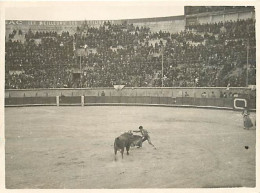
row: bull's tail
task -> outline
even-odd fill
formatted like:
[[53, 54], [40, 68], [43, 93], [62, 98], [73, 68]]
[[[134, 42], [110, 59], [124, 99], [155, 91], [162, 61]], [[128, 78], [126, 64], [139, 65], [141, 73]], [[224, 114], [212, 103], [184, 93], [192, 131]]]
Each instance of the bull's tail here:
[[115, 160], [116, 161], [117, 160], [116, 153], [117, 155], [118, 146], [117, 146], [119, 139], [119, 137], [117, 137], [116, 139], [115, 137], [114, 146]]
[[116, 139], [115, 137], [114, 145], [114, 149], [118, 149], [119, 137], [117, 137]]

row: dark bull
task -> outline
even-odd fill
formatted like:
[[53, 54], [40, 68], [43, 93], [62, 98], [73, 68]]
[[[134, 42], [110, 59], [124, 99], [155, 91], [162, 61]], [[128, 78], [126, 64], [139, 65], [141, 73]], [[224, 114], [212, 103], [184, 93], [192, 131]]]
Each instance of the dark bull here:
[[123, 160], [124, 148], [126, 148], [127, 154], [128, 156], [129, 154], [129, 152], [130, 146], [134, 146], [137, 145], [141, 147], [142, 145], [142, 138], [141, 136], [133, 135], [132, 133], [129, 132], [125, 133], [116, 138], [115, 139], [114, 145], [115, 161], [116, 159], [117, 151], [120, 150], [122, 157]]

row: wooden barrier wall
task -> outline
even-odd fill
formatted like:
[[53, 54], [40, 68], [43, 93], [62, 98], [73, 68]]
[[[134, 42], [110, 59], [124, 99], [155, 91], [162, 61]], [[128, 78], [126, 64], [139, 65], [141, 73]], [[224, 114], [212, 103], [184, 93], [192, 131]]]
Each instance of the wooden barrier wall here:
[[[228, 91], [224, 88], [191, 88], [149, 88], [143, 89], [139, 88], [135, 89], [124, 89], [120, 91], [110, 88], [104, 89], [100, 88], [98, 89], [45, 89], [23, 90], [6, 90], [5, 95], [5, 106], [41, 105], [59, 106], [66, 105], [76, 105], [105, 104], [128, 104], [161, 105], [177, 105], [203, 106], [233, 108], [234, 102], [234, 97], [220, 98], [217, 92], [223, 91], [221, 92]], [[246, 98], [248, 103], [249, 108], [254, 109], [256, 108], [256, 98]], [[247, 93], [251, 90], [247, 88], [234, 88], [228, 90], [231, 92]], [[213, 97], [208, 96], [202, 98], [200, 94], [206, 91], [211, 93], [213, 91], [217, 96]], [[193, 96], [185, 97], [183, 96], [185, 92], [191, 92]], [[105, 96], [101, 96], [101, 91], [105, 91]], [[81, 103], [83, 99], [84, 104]]]
[[[115, 104], [148, 105], [160, 105], [177, 106], [175, 105], [185, 106], [189, 105], [190, 106], [217, 107], [233, 108], [234, 102], [234, 98], [203, 98], [181, 97], [174, 98], [170, 97], [163, 97], [141, 96], [108, 96], [83, 96], [83, 100], [84, 104], [82, 104], [82, 96], [70, 96], [68, 97], [64, 96], [58, 97], [58, 101], [56, 101], [56, 97], [17, 97], [5, 98], [5, 106], [43, 105], [50, 106], [76, 105], [81, 106], [93, 104]], [[251, 109], [255, 109], [256, 101], [252, 100], [248, 100], [248, 107]]]

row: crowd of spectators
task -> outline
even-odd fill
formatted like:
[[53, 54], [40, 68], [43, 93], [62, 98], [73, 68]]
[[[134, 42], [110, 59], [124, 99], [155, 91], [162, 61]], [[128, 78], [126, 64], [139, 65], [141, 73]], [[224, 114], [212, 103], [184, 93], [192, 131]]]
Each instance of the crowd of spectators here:
[[[153, 32], [148, 28], [125, 23], [121, 24], [113, 24], [106, 22], [98, 28], [91, 27], [84, 25], [78, 27], [75, 34], [51, 32], [32, 32], [30, 29], [27, 33], [13, 32], [6, 41], [6, 88], [49, 88], [72, 87], [110, 87], [116, 84], [123, 84], [127, 87], [166, 86], [164, 87], [181, 86], [185, 87], [202, 86], [209, 87], [230, 85], [235, 87], [246, 86], [246, 65], [248, 59], [249, 65], [249, 84], [255, 84], [256, 75], [255, 27], [255, 21], [251, 19], [243, 20], [187, 26], [185, 31], [173, 34], [161, 31]], [[73, 75], [76, 66], [82, 73], [77, 79]], [[17, 33], [25, 38], [24, 42], [19, 41], [14, 38]]]
[[[66, 32], [59, 35], [55, 32], [36, 32], [35, 34], [30, 31], [24, 35], [26, 40], [23, 43], [22, 41], [13, 39], [15, 37], [9, 38], [6, 42], [6, 52], [5, 56], [6, 72], [6, 76], [5, 81], [6, 88], [14, 88], [18, 89], [29, 88], [56, 88], [65, 87], [70, 85], [70, 72], [69, 74], [71, 63], [72, 65], [74, 61], [73, 44], [73, 36], [68, 36], [70, 35]], [[15, 34], [14, 32], [11, 34]]]

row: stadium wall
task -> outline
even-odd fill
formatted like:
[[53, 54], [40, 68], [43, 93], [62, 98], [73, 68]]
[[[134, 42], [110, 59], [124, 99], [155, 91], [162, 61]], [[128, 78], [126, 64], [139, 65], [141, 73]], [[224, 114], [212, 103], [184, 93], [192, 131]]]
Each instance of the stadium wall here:
[[[234, 109], [234, 98], [246, 100], [247, 106], [252, 109], [255, 109], [257, 99], [250, 97], [251, 89], [247, 88], [224, 88], [180, 88], [124, 88], [121, 90], [116, 90], [113, 88], [100, 88], [78, 89], [36, 89], [6, 90], [5, 93], [5, 106], [15, 106], [38, 105], [51, 105], [55, 106], [64, 105], [98, 105], [102, 104], [111, 105], [153, 105], [180, 106], [203, 107]], [[230, 92], [238, 94], [235, 97], [231, 96], [224, 98], [220, 98], [220, 92], [229, 94]], [[204, 91], [208, 94], [204, 97], [201, 95]], [[214, 92], [216, 96], [212, 97], [212, 92]], [[190, 96], [185, 96], [186, 92]], [[238, 104], [242, 102], [238, 100]]]
[[240, 10], [225, 12], [212, 12], [189, 15], [186, 15], [186, 26], [192, 25], [194, 24], [198, 24], [215, 23], [229, 21], [235, 21], [241, 19], [255, 19], [255, 12], [251, 10], [246, 9], [244, 10]]
[[39, 21], [17, 20], [6, 20], [5, 25], [6, 23], [6, 37], [15, 30], [17, 31], [21, 30], [24, 33], [28, 33], [29, 29], [33, 32], [40, 31], [55, 31], [60, 34], [62, 31], [67, 31], [71, 34], [76, 33], [77, 26], [81, 27], [84, 23], [92, 27], [98, 27], [108, 21], [112, 24], [122, 24], [126, 23], [131, 24], [142, 27], [149, 27], [152, 32], [157, 32], [161, 30], [166, 31], [173, 33], [179, 32], [185, 29], [185, 16], [172, 16], [170, 17], [146, 18], [141, 19], [111, 20], [97, 20], [75, 21]]
[[126, 22], [131, 23], [135, 26], [143, 27], [147, 27], [150, 28], [151, 31], [154, 32], [164, 31], [172, 33], [177, 33], [185, 30], [185, 17], [183, 16], [173, 16], [171, 17], [155, 18], [137, 19], [128, 20], [128, 21]]

